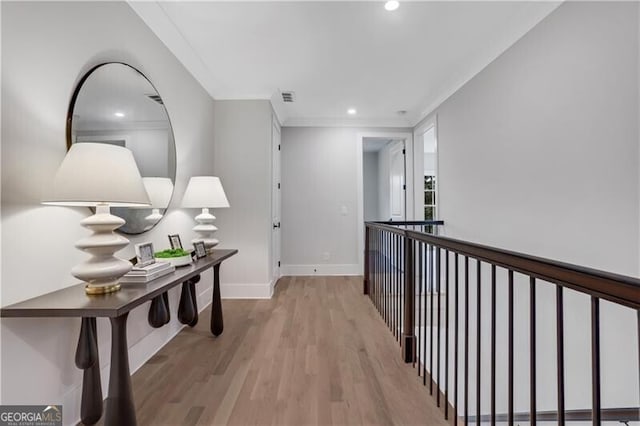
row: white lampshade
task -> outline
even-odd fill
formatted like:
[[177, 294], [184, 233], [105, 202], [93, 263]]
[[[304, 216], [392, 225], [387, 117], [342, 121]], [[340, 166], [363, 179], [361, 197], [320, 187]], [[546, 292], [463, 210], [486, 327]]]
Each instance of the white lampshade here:
[[99, 143], [75, 143], [71, 147], [59, 168], [54, 178], [52, 191], [42, 203], [47, 204], [74, 206], [96, 206], [100, 204], [106, 204], [117, 207], [149, 206], [150, 202], [132, 152], [126, 148], [114, 145]]
[[129, 149], [114, 145], [95, 143], [77, 143], [72, 145], [54, 177], [52, 191], [42, 203], [67, 206], [96, 206], [95, 214], [81, 221], [81, 225], [93, 231], [91, 235], [76, 242], [76, 247], [91, 256], [86, 261], [73, 267], [71, 272], [74, 277], [86, 282], [85, 292], [92, 295], [109, 293], [121, 289], [118, 279], [131, 270], [132, 266], [131, 262], [114, 256], [115, 252], [127, 246], [129, 242], [125, 237], [112, 232], [126, 223], [123, 219], [110, 214], [110, 206], [127, 207], [150, 206], [150, 201], [132, 153]]
[[212, 176], [196, 176], [191, 177], [184, 195], [182, 203], [182, 207], [187, 208], [226, 208], [230, 206], [219, 178]]
[[173, 191], [173, 184], [170, 178], [160, 177], [146, 177], [142, 178], [144, 186], [149, 196], [151, 203], [151, 207], [161, 209], [167, 208], [171, 199]]

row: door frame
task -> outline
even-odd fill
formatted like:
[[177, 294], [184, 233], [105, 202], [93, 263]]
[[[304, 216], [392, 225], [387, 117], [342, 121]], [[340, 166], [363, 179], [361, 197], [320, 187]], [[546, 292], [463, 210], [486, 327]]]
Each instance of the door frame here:
[[414, 197], [408, 195], [415, 193], [414, 186], [415, 184], [414, 179], [407, 179], [407, 176], [414, 176], [414, 152], [413, 133], [410, 131], [372, 131], [368, 132], [358, 132], [356, 140], [356, 171], [357, 193], [357, 212], [356, 216], [357, 224], [358, 254], [358, 268], [361, 274], [364, 272], [364, 194], [363, 171], [363, 139], [368, 138], [381, 138], [405, 140], [405, 179], [407, 187], [405, 193], [405, 216], [406, 220], [413, 220], [415, 210], [414, 205]]
[[[424, 153], [423, 136], [429, 129], [434, 128], [435, 146], [435, 163], [436, 183], [435, 187], [436, 193], [436, 218], [440, 218], [439, 214], [440, 200], [440, 192], [439, 188], [440, 184], [439, 167], [439, 150], [438, 131], [437, 114], [432, 114], [420, 122], [414, 129], [414, 141], [413, 145], [415, 152]], [[415, 155], [413, 163], [413, 167], [416, 172], [413, 176], [414, 188], [413, 194], [416, 201], [414, 205], [414, 214], [415, 220], [423, 220], [424, 216], [424, 208], [422, 202], [418, 203], [417, 200], [422, 200], [424, 188], [423, 183], [424, 155]]]
[[[270, 272], [270, 279], [274, 288], [281, 275], [282, 268], [276, 263], [281, 260], [282, 250], [282, 228], [274, 229], [274, 221], [281, 223], [282, 219], [282, 203], [281, 205], [282, 195], [281, 188], [277, 188], [277, 184], [281, 184], [281, 149], [278, 149], [277, 145], [281, 146], [282, 140], [282, 127], [273, 113], [271, 131], [271, 180], [270, 184], [271, 194], [270, 229], [270, 263], [269, 268]], [[274, 137], [277, 132], [278, 138]]]

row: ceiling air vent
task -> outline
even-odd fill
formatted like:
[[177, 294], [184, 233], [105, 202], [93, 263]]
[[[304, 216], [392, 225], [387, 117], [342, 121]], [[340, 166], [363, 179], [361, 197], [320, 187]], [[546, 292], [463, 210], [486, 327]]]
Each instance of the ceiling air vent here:
[[291, 103], [294, 102], [295, 98], [295, 93], [291, 91], [286, 91], [288, 92], [281, 92], [283, 102], [287, 103]]
[[164, 105], [162, 100], [160, 96], [156, 94], [151, 94], [153, 95], [146, 95], [148, 98], [156, 102], [161, 105]]

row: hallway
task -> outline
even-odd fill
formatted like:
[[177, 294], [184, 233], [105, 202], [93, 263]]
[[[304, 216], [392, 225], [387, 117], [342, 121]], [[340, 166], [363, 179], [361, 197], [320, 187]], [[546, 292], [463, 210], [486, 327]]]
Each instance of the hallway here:
[[281, 279], [271, 300], [223, 300], [225, 332], [215, 340], [208, 331], [209, 309], [204, 311], [197, 326], [183, 331], [132, 376], [132, 381], [139, 425], [203, 425], [207, 424], [262, 425], [387, 425], [396, 424], [447, 425], [412, 367], [401, 362], [400, 349], [367, 297], [362, 295], [362, 277], [286, 277]]

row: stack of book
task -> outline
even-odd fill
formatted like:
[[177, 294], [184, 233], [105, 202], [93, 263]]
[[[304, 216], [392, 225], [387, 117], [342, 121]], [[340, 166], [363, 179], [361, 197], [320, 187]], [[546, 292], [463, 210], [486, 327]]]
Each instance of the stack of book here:
[[126, 274], [120, 279], [120, 283], [146, 283], [153, 280], [170, 273], [174, 271], [175, 267], [171, 264], [167, 262], [158, 262], [142, 267], [135, 266]]

